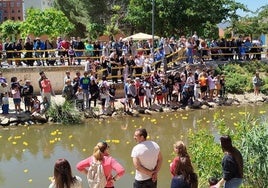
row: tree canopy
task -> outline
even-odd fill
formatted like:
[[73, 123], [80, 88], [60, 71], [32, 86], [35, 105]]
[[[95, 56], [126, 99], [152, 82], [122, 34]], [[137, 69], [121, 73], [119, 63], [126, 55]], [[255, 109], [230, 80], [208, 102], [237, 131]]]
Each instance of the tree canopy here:
[[53, 8], [49, 9], [42, 11], [39, 9], [28, 9], [26, 15], [26, 19], [22, 24], [20, 28], [21, 32], [23, 36], [30, 34], [34, 34], [35, 36], [39, 36], [45, 34], [49, 35], [51, 37], [55, 37], [60, 35], [64, 35], [69, 33], [74, 29], [74, 25], [70, 22], [69, 21], [62, 11], [59, 11]]
[[234, 31], [232, 32], [237, 35], [242, 35], [251, 36], [252, 40], [255, 37], [260, 35], [261, 34], [266, 34], [268, 30], [268, 5], [262, 7], [257, 11], [255, 16], [249, 17], [248, 16], [235, 20], [232, 21], [232, 25], [227, 29]]
[[3, 38], [12, 37], [17, 37], [15, 36], [19, 34], [19, 29], [21, 25], [21, 22], [19, 21], [8, 20], [4, 22], [0, 25], [1, 36], [2, 35], [1, 37]]
[[[112, 34], [121, 31], [127, 34], [132, 34], [135, 32], [143, 32], [150, 33], [152, 30], [152, 0], [72, 0], [55, 0], [55, 7], [63, 12], [76, 27], [76, 35], [82, 35], [88, 32], [94, 37], [106, 33]], [[207, 37], [213, 37], [217, 36], [217, 24], [225, 20], [238, 19], [236, 12], [238, 9], [247, 10], [247, 9], [243, 4], [235, 2], [235, 0], [155, 0], [155, 34], [162, 36], [171, 36], [184, 34], [186, 35], [196, 31], [201, 35]]]

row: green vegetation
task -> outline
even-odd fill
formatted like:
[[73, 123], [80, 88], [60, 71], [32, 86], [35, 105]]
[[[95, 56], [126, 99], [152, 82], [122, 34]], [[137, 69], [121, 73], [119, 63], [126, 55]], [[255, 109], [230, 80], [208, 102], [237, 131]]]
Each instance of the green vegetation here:
[[46, 112], [49, 117], [54, 122], [65, 124], [77, 124], [81, 123], [81, 121], [82, 113], [80, 112], [75, 108], [74, 109], [74, 104], [69, 102], [64, 102], [63, 104], [59, 104], [53, 103], [49, 108], [47, 112]]
[[260, 61], [251, 61], [249, 62], [229, 63], [219, 67], [219, 68], [215, 71], [220, 74], [224, 74], [226, 79], [226, 89], [228, 93], [231, 93], [242, 94], [245, 92], [253, 92], [253, 87], [252, 80], [255, 73], [257, 71], [261, 73], [260, 76], [263, 80], [264, 84], [261, 88], [261, 92], [265, 94], [268, 94], [268, 64]]
[[15, 37], [15, 38], [19, 35], [21, 35], [21, 37], [25, 37], [29, 35], [29, 34], [33, 34], [35, 36], [48, 35], [52, 38], [54, 38], [60, 35], [66, 35], [70, 33], [74, 30], [74, 26], [63, 13], [62, 11], [57, 10], [53, 8], [49, 9], [42, 11], [39, 9], [28, 9], [26, 14], [27, 16], [25, 21], [21, 22], [8, 20], [2, 23], [0, 27], [0, 34], [1, 32], [3, 37]]
[[[47, 9], [43, 11], [36, 9], [31, 9], [27, 10], [26, 19], [16, 34], [20, 34], [24, 35], [33, 34], [37, 36], [44, 34], [48, 35], [52, 38], [58, 35], [79, 36], [89, 38], [93, 40], [104, 34], [114, 37], [117, 33], [123, 33], [127, 35], [139, 32], [152, 33], [152, 4], [153, 0], [64, 0], [54, 0], [54, 9]], [[252, 14], [252, 17], [245, 17], [241, 18], [237, 13], [238, 9], [248, 13], [249, 11], [244, 5], [233, 0], [205, 0], [201, 1], [191, 0], [154, 0], [155, 19], [155, 25], [154, 30], [156, 35], [161, 36], [174, 36], [178, 38], [182, 35], [189, 35], [195, 31], [203, 38], [218, 39], [218, 28], [217, 24], [224, 22], [230, 23], [230, 27], [226, 29], [226, 37], [239, 36], [237, 35], [250, 36], [254, 39], [267, 31], [268, 27], [267, 15], [268, 5], [264, 6]], [[9, 33], [4, 32], [4, 35]]]
[[[235, 122], [233, 127], [225, 125], [225, 121], [218, 112], [214, 116], [214, 124], [220, 135], [228, 134], [232, 137], [233, 143], [240, 151], [244, 160], [244, 187], [268, 187], [268, 176], [264, 175], [268, 173], [268, 157], [267, 153], [268, 149], [268, 122], [264, 120], [260, 121], [253, 118], [248, 114], [244, 112], [245, 118], [236, 124]], [[199, 176], [199, 187], [207, 187], [209, 177], [214, 177], [221, 178], [221, 161], [223, 154], [219, 143], [215, 141], [214, 137], [218, 133], [212, 133], [202, 127], [197, 133], [190, 132], [189, 135], [189, 151], [192, 161]]]

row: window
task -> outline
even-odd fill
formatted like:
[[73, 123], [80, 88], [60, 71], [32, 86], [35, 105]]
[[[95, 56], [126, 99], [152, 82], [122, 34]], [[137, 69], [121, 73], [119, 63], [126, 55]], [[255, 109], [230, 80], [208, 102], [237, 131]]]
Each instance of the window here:
[[11, 12], [14, 13], [15, 12], [12, 8]]
[[18, 13], [22, 12], [20, 11], [22, 10], [18, 9]]
[[21, 17], [18, 17], [18, 20], [21, 20]]
[[12, 16], [11, 20], [15, 20], [14, 16], [13, 18]]
[[2, 7], [2, 2], [0, 2], [0, 7]]
[[10, 7], [14, 7], [14, 2], [10, 2]]
[[4, 20], [7, 20], [7, 17], [4, 17]]
[[21, 3], [19, 2], [17, 2], [17, 7], [21, 7]]
[[3, 2], [3, 7], [7, 7], [7, 6], [6, 2]]

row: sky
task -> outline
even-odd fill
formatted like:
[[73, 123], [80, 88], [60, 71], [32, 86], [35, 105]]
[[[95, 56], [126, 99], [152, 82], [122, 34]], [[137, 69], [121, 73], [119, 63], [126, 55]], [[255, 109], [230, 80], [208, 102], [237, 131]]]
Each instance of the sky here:
[[[235, 0], [235, 1], [243, 4], [247, 6], [247, 8], [253, 11], [255, 11], [259, 8], [265, 5], [268, 5], [268, 0]], [[238, 14], [241, 16], [246, 16], [247, 14], [251, 15], [249, 13], [245, 13], [241, 11], [238, 11]]]

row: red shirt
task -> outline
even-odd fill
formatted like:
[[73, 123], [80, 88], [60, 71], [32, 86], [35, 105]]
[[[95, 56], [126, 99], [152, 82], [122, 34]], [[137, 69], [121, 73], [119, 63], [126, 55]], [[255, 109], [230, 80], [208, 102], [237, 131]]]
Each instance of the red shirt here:
[[61, 42], [61, 47], [66, 50], [69, 50], [70, 44], [68, 41], [64, 40]]
[[41, 81], [42, 91], [45, 93], [50, 93], [52, 90], [51, 84], [50, 80], [46, 78], [47, 79], [45, 79]]

